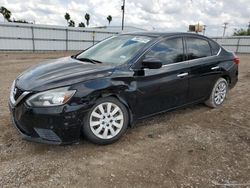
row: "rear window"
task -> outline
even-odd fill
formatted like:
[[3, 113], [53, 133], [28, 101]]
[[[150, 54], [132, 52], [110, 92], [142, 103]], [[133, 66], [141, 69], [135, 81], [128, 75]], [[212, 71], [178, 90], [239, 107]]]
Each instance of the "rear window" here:
[[162, 41], [157, 44], [152, 48], [150, 50], [145, 56], [146, 58], [155, 57], [160, 60], [161, 60], [162, 64], [168, 64], [175, 63], [183, 61], [183, 41], [181, 37], [179, 38], [175, 38], [169, 39]]
[[190, 38], [186, 38], [187, 50], [188, 61], [189, 60], [195, 59], [211, 56], [211, 49], [209, 44], [207, 40], [197, 38], [189, 37]]
[[220, 46], [214, 41], [210, 41], [210, 43], [212, 50], [212, 55], [217, 55], [220, 49]]

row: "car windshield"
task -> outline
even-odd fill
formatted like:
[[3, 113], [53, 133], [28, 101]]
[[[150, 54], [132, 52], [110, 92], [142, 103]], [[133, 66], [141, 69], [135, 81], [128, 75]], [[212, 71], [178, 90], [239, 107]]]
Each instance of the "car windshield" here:
[[107, 39], [101, 42], [100, 42], [87, 50], [78, 55], [76, 58], [80, 60], [88, 60], [92, 62], [107, 64], [119, 65], [124, 63], [136, 55], [136, 53], [146, 45], [152, 38], [146, 36], [124, 35], [118, 35], [120, 36], [115, 36]]

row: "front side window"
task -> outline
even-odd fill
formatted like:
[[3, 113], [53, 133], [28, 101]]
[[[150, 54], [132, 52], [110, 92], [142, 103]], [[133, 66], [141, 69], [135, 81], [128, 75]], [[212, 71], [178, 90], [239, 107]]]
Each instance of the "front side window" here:
[[207, 41], [203, 39], [195, 38], [189, 37], [191, 38], [186, 38], [187, 52], [187, 56], [188, 60], [196, 59], [206, 57], [211, 56], [211, 49], [209, 44], [208, 41]]
[[112, 37], [101, 42], [95, 45], [82, 53], [75, 58], [80, 59], [90, 59], [96, 61], [103, 62], [101, 63], [106, 64], [119, 65], [124, 63], [136, 55], [139, 50], [143, 48], [146, 44], [152, 40], [152, 38], [147, 36], [124, 35], [123, 35], [119, 35], [119, 36]]
[[151, 49], [145, 56], [145, 58], [151, 58], [151, 57], [159, 59], [162, 63], [164, 65], [173, 63], [180, 62], [184, 60], [183, 57], [184, 52], [183, 51], [183, 41], [181, 37], [177, 38], [174, 38], [165, 40], [160, 42], [151, 48]]

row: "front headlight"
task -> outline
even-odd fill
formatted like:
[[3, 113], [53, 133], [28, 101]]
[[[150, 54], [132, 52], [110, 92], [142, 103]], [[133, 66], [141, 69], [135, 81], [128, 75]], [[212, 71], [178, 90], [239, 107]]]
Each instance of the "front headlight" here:
[[10, 91], [10, 96], [14, 97], [13, 96], [15, 87], [15, 80], [14, 80], [11, 86]]
[[69, 101], [74, 94], [75, 94], [76, 90], [69, 90], [68, 91], [69, 87], [65, 87], [63, 88], [55, 89], [42, 92], [35, 94], [29, 98], [28, 98], [26, 102], [29, 106], [42, 107], [57, 106], [62, 105]]
[[15, 103], [14, 94], [15, 84], [15, 80], [14, 80], [10, 89], [10, 101], [13, 105]]

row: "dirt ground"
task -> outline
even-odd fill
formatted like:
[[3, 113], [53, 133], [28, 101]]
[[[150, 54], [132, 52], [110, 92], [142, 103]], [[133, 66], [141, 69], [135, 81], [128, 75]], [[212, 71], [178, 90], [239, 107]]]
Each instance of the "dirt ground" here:
[[23, 53], [0, 53], [0, 153], [0, 187], [144, 187], [244, 187], [250, 187], [250, 55], [241, 55], [240, 72], [239, 81], [236, 87], [230, 91], [228, 98], [222, 107], [217, 109], [211, 109], [201, 104], [155, 116], [138, 123], [136, 127], [128, 130], [121, 140], [114, 144], [106, 146], [97, 146], [82, 140], [79, 144], [64, 146], [47, 145], [29, 142], [22, 140], [18, 132], [11, 124], [7, 103], [9, 94], [9, 89], [12, 82], [20, 73], [32, 65], [47, 59], [66, 56], [66, 53], [33, 54]]

